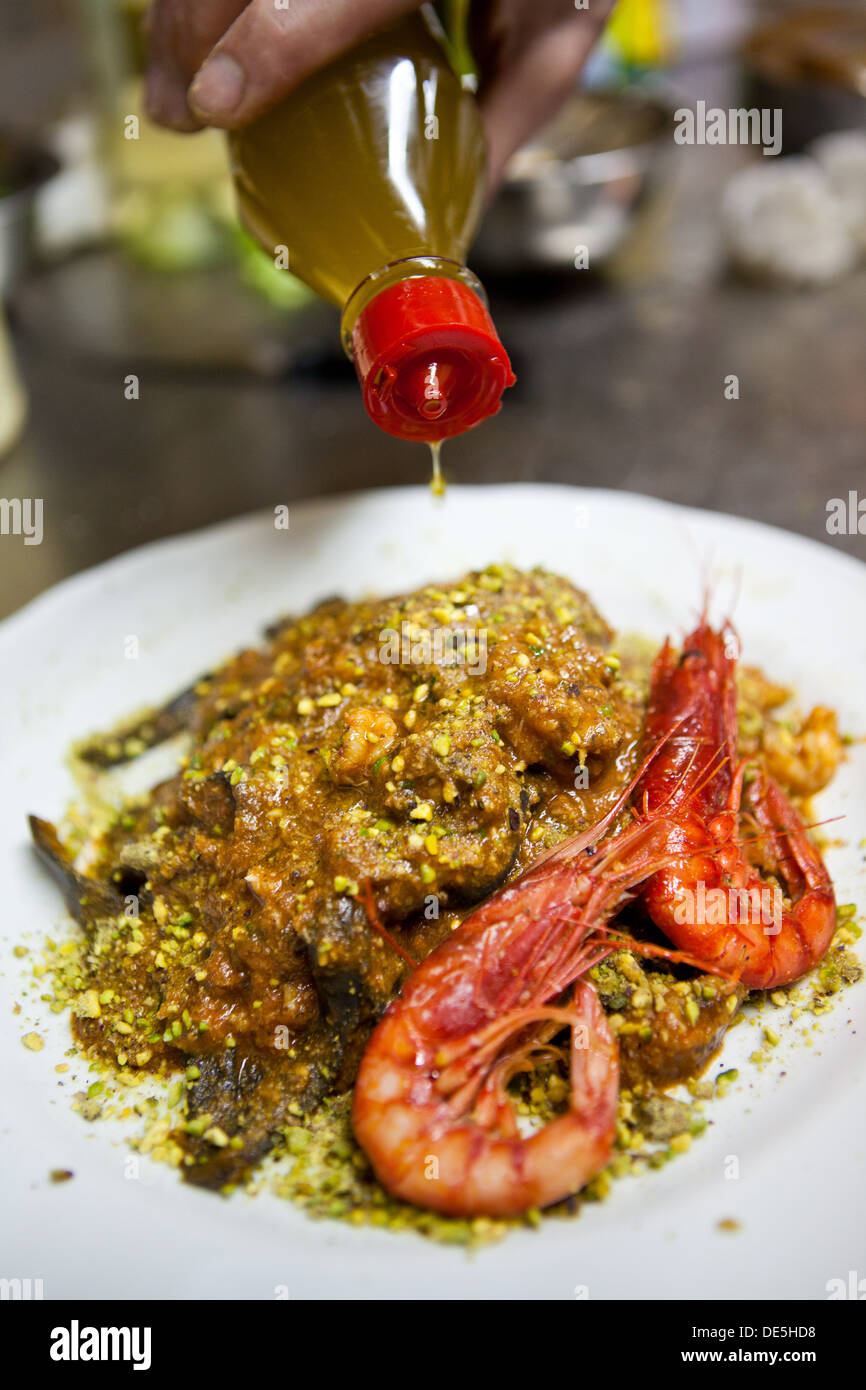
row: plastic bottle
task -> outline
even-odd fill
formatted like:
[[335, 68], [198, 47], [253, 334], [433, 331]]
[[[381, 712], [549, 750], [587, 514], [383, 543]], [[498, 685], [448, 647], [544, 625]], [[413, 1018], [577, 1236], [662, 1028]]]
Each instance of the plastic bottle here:
[[355, 364], [368, 414], [383, 430], [403, 438], [434, 442], [464, 432], [498, 410], [503, 390], [514, 382], [509, 361], [486, 308], [482, 287], [463, 262], [482, 209], [487, 148], [477, 106], [452, 69], [431, 17], [418, 10], [301, 83], [281, 105], [232, 137], [233, 166], [243, 220], [262, 245], [316, 292], [340, 308], [343, 345]]

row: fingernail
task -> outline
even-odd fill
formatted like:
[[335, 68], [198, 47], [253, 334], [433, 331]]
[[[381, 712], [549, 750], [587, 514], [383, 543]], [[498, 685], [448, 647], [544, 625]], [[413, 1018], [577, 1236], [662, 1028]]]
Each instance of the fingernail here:
[[189, 89], [188, 99], [192, 108], [207, 118], [227, 116], [236, 108], [242, 97], [245, 85], [245, 74], [240, 65], [228, 54], [217, 54], [204, 64], [194, 79]]
[[152, 69], [148, 74], [145, 93], [145, 107], [148, 117], [155, 123], [180, 131], [190, 131], [199, 129], [201, 124], [191, 112], [187, 103], [185, 87], [179, 80], [173, 82], [161, 69]]

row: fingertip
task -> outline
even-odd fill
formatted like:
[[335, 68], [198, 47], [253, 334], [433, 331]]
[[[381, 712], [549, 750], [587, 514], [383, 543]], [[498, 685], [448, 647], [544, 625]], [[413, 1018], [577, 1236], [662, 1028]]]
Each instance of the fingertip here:
[[152, 67], [147, 74], [144, 93], [144, 104], [146, 113], [149, 119], [156, 124], [183, 133], [192, 132], [201, 129], [201, 123], [189, 108], [183, 84], [171, 82], [161, 68]]
[[205, 124], [193, 113], [187, 109], [184, 113], [168, 114], [164, 113], [156, 115], [149, 113], [150, 119], [156, 124], [168, 130], [183, 134], [200, 132]]
[[235, 114], [239, 112], [246, 88], [246, 74], [238, 61], [228, 53], [217, 52], [201, 67], [191, 83], [187, 93], [187, 101], [190, 108], [199, 118], [212, 125], [231, 125]]

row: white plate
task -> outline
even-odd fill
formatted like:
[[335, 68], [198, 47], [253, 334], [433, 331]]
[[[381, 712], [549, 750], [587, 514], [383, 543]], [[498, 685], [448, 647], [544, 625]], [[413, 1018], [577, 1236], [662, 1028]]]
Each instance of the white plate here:
[[[58, 814], [73, 791], [63, 760], [71, 740], [168, 695], [257, 635], [266, 621], [332, 593], [394, 592], [500, 559], [555, 568], [587, 588], [613, 625], [661, 637], [685, 632], [710, 576], [720, 608], [733, 600], [746, 657], [797, 688], [803, 701], [833, 704], [851, 734], [866, 733], [866, 567], [828, 548], [760, 525], [617, 493], [542, 486], [454, 488], [440, 505], [423, 488], [379, 492], [294, 506], [288, 532], [264, 514], [147, 547], [62, 584], [0, 627], [4, 791], [0, 804], [0, 947], [6, 1002], [0, 1025], [4, 1057], [0, 1165], [3, 1216], [0, 1277], [42, 1278], [46, 1297], [328, 1297], [575, 1298], [718, 1296], [825, 1298], [828, 1280], [866, 1274], [864, 1203], [866, 985], [853, 988], [814, 1032], [812, 1047], [781, 1045], [762, 1074], [746, 1060], [761, 1035], [745, 1023], [727, 1039], [725, 1065], [740, 1065], [741, 1082], [711, 1110], [712, 1125], [687, 1154], [657, 1173], [615, 1183], [608, 1202], [585, 1207], [578, 1221], [547, 1223], [473, 1255], [405, 1236], [310, 1221], [295, 1207], [267, 1196], [226, 1200], [181, 1185], [173, 1172], [145, 1161], [137, 1181], [125, 1176], [126, 1149], [119, 1124], [86, 1125], [69, 1107], [72, 1084], [53, 1071], [69, 1044], [68, 1018], [52, 1016], [32, 985], [21, 1015], [10, 1012], [30, 967], [11, 953], [15, 942], [35, 943], [61, 919], [56, 892], [26, 844], [25, 813]], [[828, 855], [841, 900], [866, 904], [862, 840], [866, 832], [866, 749], [858, 744], [819, 806], [821, 816], [845, 816], [838, 834], [849, 842]], [[47, 1039], [41, 1053], [26, 1051], [19, 1037], [34, 1027]], [[47, 1176], [57, 1166], [74, 1169], [75, 1180], [55, 1186]], [[138, 660], [123, 656], [128, 637], [138, 637]], [[733, 1235], [717, 1228], [724, 1217], [742, 1224]]]

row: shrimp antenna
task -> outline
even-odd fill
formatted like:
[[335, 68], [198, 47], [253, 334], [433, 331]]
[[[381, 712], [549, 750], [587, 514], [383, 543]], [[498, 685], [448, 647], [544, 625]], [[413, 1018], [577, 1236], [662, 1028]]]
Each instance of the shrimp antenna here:
[[804, 830], [813, 831], [835, 823], [843, 821], [847, 818], [843, 813], [817, 822], [805, 823], [801, 826], [772, 828], [761, 830], [756, 826], [755, 833], [748, 836], [737, 837], [735, 841], [738, 847], [759, 843], [771, 836], [790, 837]]
[[372, 891], [370, 880], [366, 878], [363, 882], [361, 892], [369, 924], [397, 953], [405, 961], [414, 969], [419, 964], [399, 943], [385, 927], [378, 913]]

